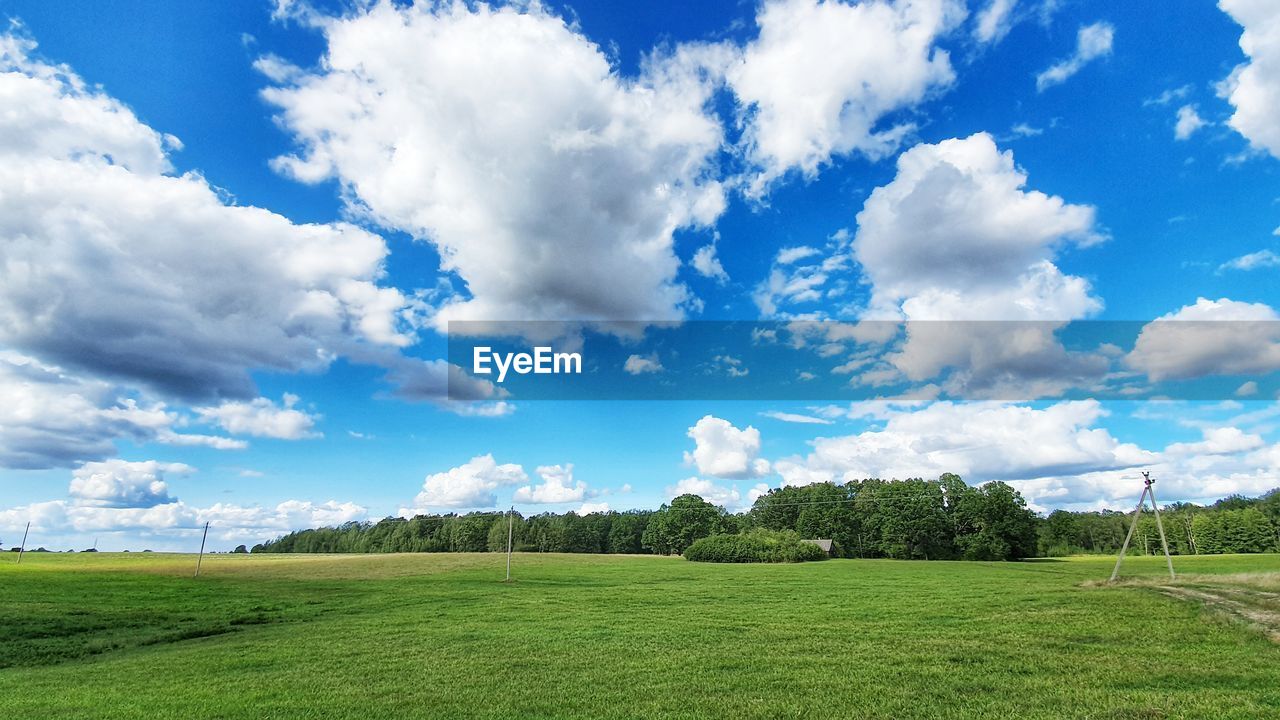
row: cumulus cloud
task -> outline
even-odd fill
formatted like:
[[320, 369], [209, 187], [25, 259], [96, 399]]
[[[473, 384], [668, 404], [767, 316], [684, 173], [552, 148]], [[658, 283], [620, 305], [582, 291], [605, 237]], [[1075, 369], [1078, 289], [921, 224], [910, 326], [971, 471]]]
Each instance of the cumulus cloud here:
[[411, 342], [402, 317], [409, 302], [395, 289], [379, 286], [387, 246], [378, 237], [346, 223], [299, 225], [264, 209], [234, 205], [197, 174], [170, 175], [166, 150], [176, 144], [140, 122], [125, 106], [79, 79], [68, 67], [49, 65], [33, 57], [34, 43], [8, 34], [0, 42], [0, 93], [11, 110], [0, 117], [0, 239], [6, 244], [5, 262], [0, 265], [0, 343], [47, 362], [185, 397], [250, 396], [253, 386], [248, 372], [257, 369], [288, 371], [322, 368], [345, 346], [359, 342], [399, 346]]
[[702, 276], [714, 279], [721, 284], [728, 282], [729, 277], [716, 254], [716, 244], [712, 243], [698, 249], [693, 256], [691, 263], [694, 269]]
[[321, 437], [320, 433], [312, 431], [319, 416], [294, 408], [300, 397], [285, 392], [280, 406], [268, 398], [257, 398], [251, 401], [228, 401], [216, 406], [193, 408], [194, 412], [207, 422], [215, 423], [231, 434], [292, 440]]
[[867, 315], [918, 321], [1025, 321], [1013, 328], [998, 324], [939, 322], [909, 324], [906, 346], [889, 357], [893, 372], [917, 381], [932, 378], [947, 367], [962, 367], [969, 373], [952, 392], [1031, 395], [1051, 394], [1106, 372], [1102, 358], [1067, 353], [1053, 334], [1066, 321], [1086, 316], [1102, 308], [1085, 279], [1062, 273], [1052, 261], [1063, 248], [1088, 246], [1103, 240], [1091, 206], [1069, 204], [1061, 198], [1025, 188], [1028, 176], [1015, 165], [1011, 151], [1000, 152], [991, 136], [981, 133], [965, 138], [918, 145], [899, 156], [895, 179], [871, 193], [858, 217], [852, 250], [872, 288]]
[[696, 495], [713, 504], [733, 511], [743, 506], [742, 497], [736, 486], [730, 487], [718, 484], [711, 480], [697, 477], [690, 477], [679, 481], [676, 485], [667, 487], [666, 492], [672, 498], [686, 494]]
[[850, 435], [815, 438], [810, 454], [776, 459], [774, 467], [786, 486], [878, 478], [936, 477], [944, 472], [956, 472], [972, 484], [1001, 479], [1019, 489], [1038, 512], [1056, 508], [1095, 509], [1131, 506], [1142, 486], [1137, 470], [1150, 470], [1160, 479], [1161, 501], [1210, 501], [1234, 493], [1259, 494], [1275, 486], [1280, 473], [1280, 445], [1267, 444], [1261, 435], [1270, 431], [1278, 406], [1211, 421], [1196, 419], [1195, 412], [1209, 412], [1203, 404], [1171, 406], [1170, 415], [1152, 415], [1148, 405], [1140, 418], [1174, 420], [1180, 425], [1199, 429], [1200, 440], [1170, 443], [1162, 451], [1120, 441], [1105, 426], [1108, 410], [1095, 400], [1061, 402], [1041, 408], [994, 402], [955, 403], [861, 402], [846, 408], [819, 409], [823, 415], [871, 419], [875, 424], [865, 431]]
[[1097, 22], [1080, 28], [1078, 32], [1076, 48], [1072, 55], [1054, 64], [1037, 75], [1036, 80], [1037, 90], [1041, 92], [1051, 87], [1065, 82], [1094, 60], [1111, 54], [1115, 28], [1108, 22]]
[[1238, 43], [1249, 61], [1238, 66], [1219, 86], [1219, 92], [1236, 110], [1227, 123], [1248, 140], [1251, 146], [1280, 158], [1280, 84], [1280, 6], [1267, 0], [1220, 0], [1219, 7], [1244, 28]]
[[950, 0], [884, 1], [874, 0], [853, 4], [832, 0], [770, 0], [762, 5], [756, 16], [759, 34], [726, 71], [726, 79], [745, 111], [743, 139], [747, 159], [757, 170], [747, 185], [747, 195], [761, 198], [772, 183], [793, 169], [810, 178], [832, 157], [857, 152], [876, 159], [892, 152], [914, 127], [909, 121], [884, 127], [884, 117], [915, 105], [955, 80], [948, 53], [936, 46], [937, 39], [965, 18], [964, 4]]
[[1195, 455], [1220, 455], [1236, 453], [1258, 449], [1265, 444], [1260, 435], [1245, 432], [1233, 426], [1203, 428], [1203, 440], [1189, 443], [1173, 443], [1166, 447], [1165, 454], [1186, 456]]
[[1232, 375], [1266, 373], [1280, 369], [1280, 316], [1267, 304], [1241, 302], [1224, 298], [1217, 300], [1198, 298], [1196, 303], [1160, 317], [1142, 328], [1132, 351], [1124, 358], [1129, 366], [1145, 373], [1154, 381], [1189, 378], [1221, 374]]
[[496, 503], [496, 490], [500, 487], [516, 485], [527, 480], [527, 475], [519, 464], [497, 464], [491, 454], [475, 457], [463, 465], [427, 476], [421, 491], [414, 500], [414, 508], [401, 510], [401, 515], [419, 512], [429, 512], [436, 508], [460, 508], [493, 507]]
[[0, 531], [10, 532], [19, 531], [30, 521], [33, 536], [43, 537], [42, 544], [60, 537], [104, 533], [126, 533], [173, 548], [190, 548], [185, 543], [198, 542], [204, 523], [209, 522], [211, 538], [239, 542], [251, 542], [271, 539], [289, 531], [320, 526], [335, 526], [368, 518], [368, 509], [352, 502], [287, 500], [272, 507], [248, 506], [220, 503], [207, 507], [192, 506], [181, 501], [168, 502], [145, 507], [106, 507], [54, 500], [0, 510]]
[[684, 454], [685, 462], [696, 466], [699, 473], [720, 478], [751, 478], [769, 473], [769, 461], [758, 457], [761, 446], [760, 432], [751, 425], [744, 429], [739, 429], [726, 420], [707, 414], [688, 430], [687, 436], [695, 441], [695, 450]]
[[[6, 249], [0, 268], [0, 345], [8, 354], [0, 364], [0, 394], [10, 401], [0, 411], [0, 466], [33, 468], [70, 465], [111, 456], [117, 439], [223, 449], [245, 448], [246, 441], [179, 430], [189, 419], [164, 401], [233, 400], [213, 414], [262, 408], [252, 378], [252, 372], [322, 370], [337, 357], [384, 367], [398, 397], [443, 402], [452, 372], [447, 362], [404, 357], [400, 349], [414, 341], [421, 303], [384, 284], [384, 240], [349, 223], [298, 224], [268, 210], [238, 205], [195, 172], [174, 176], [169, 157], [182, 143], [143, 124], [124, 104], [78, 77], [71, 68], [39, 59], [33, 41], [12, 32], [0, 36], [0, 95], [9, 111], [0, 116], [0, 240]], [[460, 380], [452, 410], [499, 415], [511, 406], [473, 406], [498, 397], [491, 384]], [[274, 436], [306, 434], [300, 410], [277, 411]]]
[[74, 470], [69, 492], [70, 496], [79, 504], [101, 507], [124, 508], [148, 508], [177, 501], [169, 496], [164, 474], [188, 474], [194, 472], [194, 468], [181, 463], [164, 463], [153, 460], [134, 462], [114, 459], [101, 462], [89, 462]]
[[540, 466], [536, 471], [543, 481], [541, 484], [523, 486], [517, 489], [512, 497], [514, 501], [523, 503], [546, 504], [577, 502], [581, 501], [586, 497], [587, 485], [581, 481], [575, 481], [573, 477], [573, 464], [564, 465]]
[[853, 243], [854, 253], [873, 287], [872, 306], [891, 316], [905, 314], [908, 319], [1070, 319], [1099, 308], [1084, 280], [1063, 275], [1049, 262], [1064, 245], [1088, 246], [1100, 240], [1092, 206], [1068, 204], [1061, 198], [1025, 188], [1028, 175], [1014, 164], [1012, 151], [1001, 152], [990, 135], [981, 132], [966, 138], [917, 145], [899, 156], [894, 181], [875, 189], [857, 217], [858, 227]]
[[584, 502], [576, 512], [581, 516], [594, 513], [607, 513], [611, 510], [609, 502]]
[[[1207, 503], [1232, 494], [1258, 495], [1275, 488], [1280, 474], [1280, 444], [1267, 444], [1255, 433], [1243, 431], [1229, 422], [1203, 428], [1203, 441], [1172, 444], [1144, 465], [1156, 480], [1161, 503], [1179, 501]], [[1050, 477], [1014, 483], [1037, 509], [1045, 510], [1052, 506], [1079, 509], [1131, 506], [1141, 490], [1142, 482], [1134, 471], [1111, 470], [1088, 473], [1076, 476]]]
[[1187, 140], [1197, 131], [1209, 124], [1199, 115], [1195, 106], [1191, 105], [1183, 105], [1177, 112], [1175, 127], [1175, 140]]
[[676, 279], [679, 262], [673, 250], [673, 234], [678, 228], [710, 225], [724, 209], [724, 190], [711, 176], [713, 156], [722, 145], [722, 125], [706, 108], [714, 85], [697, 54], [718, 52], [713, 47], [685, 47], [649, 56], [639, 78], [619, 77], [600, 48], [539, 4], [497, 7], [448, 3], [402, 7], [379, 2], [341, 17], [310, 17], [326, 38], [326, 54], [317, 69], [275, 77], [286, 81], [263, 92], [299, 145], [299, 153], [276, 160], [277, 169], [305, 183], [338, 179], [353, 210], [433, 244], [441, 255], [441, 270], [457, 275], [466, 291], [438, 305], [434, 320], [669, 319], [682, 317], [691, 295]]
[[633, 354], [626, 359], [623, 369], [629, 374], [635, 375], [657, 373], [662, 372], [664, 369], [656, 353], [654, 353], [644, 356]]
[[226, 437], [178, 432], [184, 419], [161, 402], [129, 397], [125, 391], [107, 382], [82, 378], [27, 356], [0, 350], [0, 467], [31, 469], [75, 466], [82, 462], [99, 460], [115, 455], [115, 441], [125, 439], [140, 442], [154, 441], [177, 446], [205, 446], [221, 449], [242, 449], [247, 443]]
[[1021, 480], [1079, 474], [1132, 467], [1148, 462], [1156, 456], [1130, 443], [1123, 443], [1095, 424], [1107, 413], [1097, 401], [1066, 401], [1041, 409], [997, 403], [934, 403], [921, 408], [883, 407], [884, 427], [852, 435], [814, 439], [810, 455], [777, 460], [773, 465], [786, 484], [799, 485], [827, 481], [839, 483], [873, 477], [888, 478], [935, 477], [945, 472], [956, 472], [972, 482], [992, 480]]

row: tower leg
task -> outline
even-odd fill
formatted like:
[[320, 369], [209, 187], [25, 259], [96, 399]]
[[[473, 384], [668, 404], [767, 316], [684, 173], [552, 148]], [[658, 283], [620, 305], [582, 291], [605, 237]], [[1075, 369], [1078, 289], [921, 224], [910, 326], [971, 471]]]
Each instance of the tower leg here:
[[1143, 491], [1135, 508], [1131, 524], [1125, 540], [1118, 556], [1117, 561], [1110, 579], [1111, 583], [1117, 579], [1122, 563], [1135, 531], [1137, 522], [1141, 511], [1146, 499], [1147, 494], [1150, 488], [1145, 485]]
[[1176, 579], [1176, 578], [1167, 542], [1153, 489], [1149, 487], [1148, 491], [1150, 495], [1152, 505], [1163, 549], [1171, 579]]

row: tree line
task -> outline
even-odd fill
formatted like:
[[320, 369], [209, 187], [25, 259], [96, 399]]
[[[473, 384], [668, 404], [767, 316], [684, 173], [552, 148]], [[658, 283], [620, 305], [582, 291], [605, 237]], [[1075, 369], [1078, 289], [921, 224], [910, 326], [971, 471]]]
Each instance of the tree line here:
[[[514, 551], [625, 554], [682, 554], [696, 539], [761, 530], [794, 532], [804, 538], [832, 538], [839, 556], [863, 558], [1005, 560], [1039, 556], [1119, 552], [1131, 514], [1117, 511], [1077, 512], [1057, 511], [1040, 518], [1013, 487], [998, 481], [972, 487], [950, 472], [934, 480], [868, 480], [777, 488], [758, 498], [747, 512], [732, 514], [696, 495], [681, 495], [656, 510], [609, 511], [579, 515], [573, 512], [529, 515], [486, 512], [398, 517], [297, 531], [255, 546], [251, 551], [290, 553], [505, 552], [510, 530]], [[1279, 488], [1259, 498], [1229, 497], [1205, 507], [1178, 502], [1161, 509], [1172, 553], [1191, 554], [1280, 551], [1280, 492]], [[1133, 552], [1149, 555], [1161, 552], [1153, 516], [1145, 512], [1134, 535]]]
[[[1184, 503], [1172, 503], [1161, 508], [1161, 518], [1171, 553], [1183, 555], [1237, 553], [1280, 552], [1280, 487], [1256, 498], [1232, 495], [1207, 506]], [[1047, 556], [1089, 553], [1118, 553], [1131, 523], [1131, 513], [1108, 510], [1092, 512], [1068, 512], [1059, 510], [1049, 514], [1040, 524], [1040, 552]], [[1160, 537], [1154, 516], [1146, 511], [1140, 517], [1132, 542], [1138, 554], [1161, 554]]]

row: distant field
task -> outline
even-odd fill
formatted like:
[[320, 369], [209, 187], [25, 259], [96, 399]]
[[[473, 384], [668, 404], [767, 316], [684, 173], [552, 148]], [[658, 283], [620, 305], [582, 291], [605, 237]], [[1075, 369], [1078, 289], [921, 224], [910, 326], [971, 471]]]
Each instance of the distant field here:
[[1091, 586], [1087, 581], [1107, 578], [1112, 561], [1098, 558], [1009, 563], [946, 563], [840, 560], [794, 565], [717, 565], [641, 556], [516, 555], [513, 584], [504, 584], [502, 555], [206, 556], [201, 578], [192, 579], [193, 556], [147, 554], [27, 555], [21, 566], [0, 554], [0, 718], [299, 718], [500, 717], [949, 718], [972, 717], [1175, 718], [1280, 717], [1280, 644], [1268, 637], [1280, 624], [1280, 555], [1179, 557], [1189, 581], [1172, 585], [1159, 580], [1163, 559], [1130, 558], [1125, 570], [1144, 579], [1119, 586]]

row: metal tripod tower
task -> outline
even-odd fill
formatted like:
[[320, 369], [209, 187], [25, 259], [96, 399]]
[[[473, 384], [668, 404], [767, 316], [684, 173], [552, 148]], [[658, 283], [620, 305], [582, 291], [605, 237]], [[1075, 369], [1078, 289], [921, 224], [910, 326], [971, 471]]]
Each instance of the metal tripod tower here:
[[1110, 581], [1114, 582], [1117, 578], [1125, 555], [1135, 532], [1137, 523], [1147, 497], [1150, 496], [1152, 509], [1154, 514], [1169, 572], [1171, 578], [1176, 578], [1161, 519], [1153, 488], [1154, 480], [1150, 476], [1150, 472], [1142, 472], [1144, 483], [1144, 488], [1134, 512], [1132, 522], [1114, 568]]

